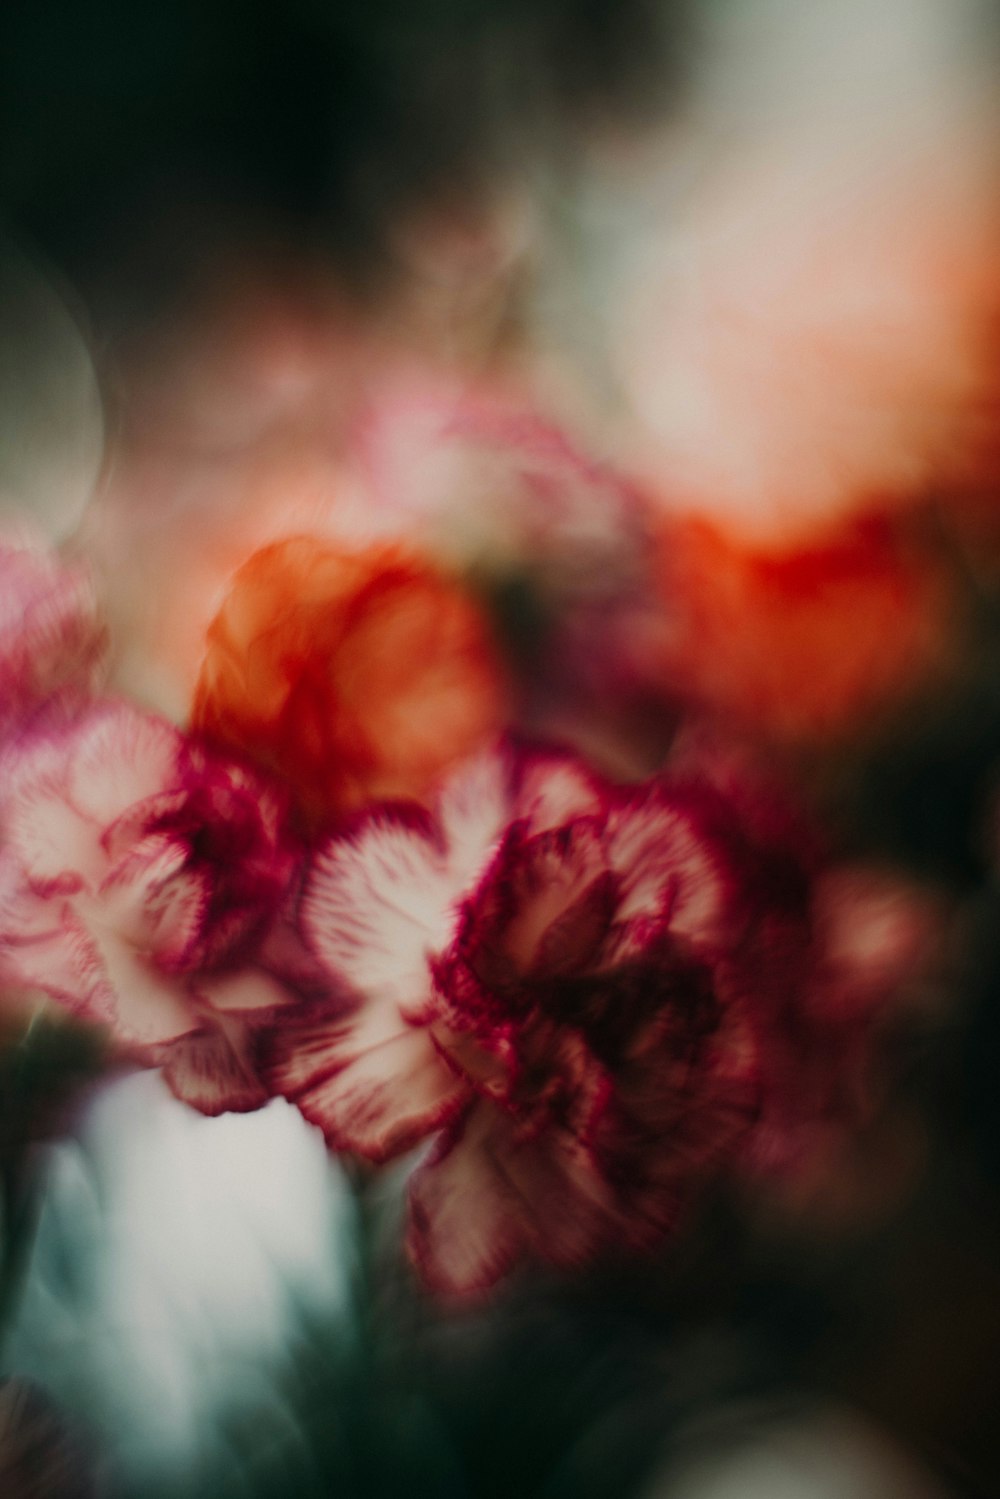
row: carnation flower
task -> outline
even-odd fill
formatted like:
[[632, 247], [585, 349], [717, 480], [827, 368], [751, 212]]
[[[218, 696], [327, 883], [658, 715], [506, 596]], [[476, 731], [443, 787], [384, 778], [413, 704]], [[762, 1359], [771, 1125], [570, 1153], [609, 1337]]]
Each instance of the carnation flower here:
[[290, 998], [284, 986], [257, 961], [295, 870], [282, 830], [284, 799], [246, 767], [190, 742], [166, 723], [122, 704], [97, 704], [75, 722], [24, 736], [6, 752], [0, 798], [0, 971], [7, 983], [34, 987], [87, 1020], [106, 1024], [127, 1053], [147, 1063], [162, 1063], [176, 1093], [206, 1112], [255, 1107], [266, 1100], [250, 1055], [252, 1028]]
[[0, 542], [0, 735], [7, 734], [58, 693], [90, 688], [105, 636], [98, 620], [93, 590], [86, 572], [79, 566], [64, 564], [49, 552], [30, 546]]
[[427, 563], [394, 548], [378, 546], [352, 553], [312, 538], [299, 537], [259, 550], [234, 576], [227, 600], [211, 627], [193, 711], [194, 725], [213, 739], [236, 747], [284, 776], [307, 814], [321, 816], [356, 806], [377, 796], [423, 796], [448, 767], [492, 736], [500, 722], [503, 692], [500, 667], [484, 621], [471, 598]]
[[846, 1104], [838, 1078], [864, 1049], [830, 1040], [862, 1036], [903, 959], [873, 941], [859, 954], [842, 941], [834, 957], [821, 880], [799, 830], [781, 813], [694, 779], [661, 777], [626, 789], [604, 782], [571, 757], [551, 752], [505, 752], [480, 761], [448, 782], [432, 815], [399, 806], [374, 806], [321, 849], [307, 883], [303, 907], [304, 933], [329, 974], [332, 996], [273, 1036], [271, 1080], [338, 1148], [383, 1161], [436, 1132], [438, 1143], [411, 1179], [409, 1249], [429, 1285], [451, 1295], [482, 1291], [526, 1254], [558, 1265], [585, 1264], [611, 1248], [647, 1249], [663, 1236], [707, 1181], [740, 1161], [771, 1167], [792, 1162], [814, 1124]]
[[946, 664], [954, 641], [955, 601], [944, 566], [932, 550], [882, 516], [873, 515], [820, 532], [796, 547], [746, 545], [705, 522], [678, 523], [662, 530], [657, 557], [665, 633], [658, 669], [661, 683], [735, 721], [787, 741], [827, 740], [856, 732], [932, 679]]

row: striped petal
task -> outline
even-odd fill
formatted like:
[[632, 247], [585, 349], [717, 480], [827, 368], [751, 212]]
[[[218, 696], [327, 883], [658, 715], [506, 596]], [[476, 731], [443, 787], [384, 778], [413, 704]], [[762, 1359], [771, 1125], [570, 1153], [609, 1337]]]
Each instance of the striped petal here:
[[352, 835], [330, 842], [316, 859], [303, 900], [303, 927], [307, 938], [334, 981], [352, 994], [365, 996], [370, 1005], [387, 1006], [396, 1013], [422, 1009], [429, 992], [428, 955], [444, 946], [451, 935], [453, 889], [442, 844], [420, 809], [386, 806], [362, 814]]
[[268, 1075], [272, 1087], [297, 1105], [306, 1119], [320, 1127], [332, 1148], [347, 1150], [374, 1161], [384, 1161], [408, 1149], [451, 1120], [466, 1100], [468, 1087], [451, 1071], [433, 1046], [426, 1029], [397, 1024], [396, 1030], [373, 1044], [361, 1045], [349, 1021], [339, 1024], [321, 1019], [282, 1027], [276, 1032]]

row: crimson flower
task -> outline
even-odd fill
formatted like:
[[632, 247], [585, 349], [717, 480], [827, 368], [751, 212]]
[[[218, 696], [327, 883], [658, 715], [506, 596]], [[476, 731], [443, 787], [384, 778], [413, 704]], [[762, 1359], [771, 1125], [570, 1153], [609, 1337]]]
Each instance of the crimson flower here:
[[6, 983], [42, 992], [86, 1020], [106, 1024], [127, 1053], [147, 1063], [163, 1063], [166, 1077], [178, 1095], [207, 1113], [256, 1107], [267, 1100], [251, 1055], [254, 1029], [290, 997], [282, 983], [259, 964], [261, 949], [292, 880], [295, 862], [283, 834], [284, 803], [279, 794], [243, 765], [187, 740], [166, 722], [119, 703], [100, 703], [72, 722], [22, 736], [5, 754], [0, 802], [0, 970]]
[[324, 1130], [331, 1145], [380, 1162], [436, 1134], [436, 1144], [411, 1177], [408, 1248], [428, 1284], [446, 1294], [465, 1295], [486, 1289], [525, 1255], [565, 1266], [587, 1263], [613, 1247], [643, 1250], [658, 1242], [706, 1182], [739, 1162], [785, 1166], [817, 1124], [845, 1101], [838, 1074], [859, 1057], [840, 1037], [868, 1033], [870, 1015], [899, 973], [907, 946], [869, 922], [866, 943], [840, 942], [822, 870], [785, 814], [704, 782], [662, 776], [635, 787], [613, 787], [566, 754], [507, 749], [480, 760], [448, 781], [433, 813], [390, 803], [369, 809], [320, 850], [307, 883], [303, 908], [304, 933], [329, 975], [333, 997], [282, 1025], [273, 1038], [271, 1082]]

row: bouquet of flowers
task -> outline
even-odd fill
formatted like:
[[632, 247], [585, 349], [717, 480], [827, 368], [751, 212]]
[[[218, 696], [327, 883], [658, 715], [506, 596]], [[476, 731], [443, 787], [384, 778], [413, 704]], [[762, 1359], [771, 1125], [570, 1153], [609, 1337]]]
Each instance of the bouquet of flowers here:
[[[978, 713], [995, 681], [997, 597], [995, 487], [995, 214], [978, 177], [921, 168], [939, 213], [923, 214], [910, 171], [884, 215], [874, 172], [849, 177], [833, 259], [807, 203], [786, 218], [785, 188], [802, 180], [798, 153], [760, 153], [741, 188], [693, 203], [656, 265], [694, 245], [702, 275], [635, 277], [607, 337], [616, 401], [596, 428], [526, 341], [479, 364], [387, 331], [324, 270], [244, 264], [202, 295], [187, 330], [149, 339], [125, 369], [120, 423], [89, 501], [53, 541], [28, 513], [8, 515], [0, 550], [0, 1066], [5, 1077], [0, 1331], [12, 1328], [46, 1181], [43, 1142], [71, 1136], [86, 1105], [124, 1075], [152, 1071], [191, 1117], [296, 1114], [338, 1169], [350, 1225], [330, 1255], [352, 1265], [350, 1337], [304, 1322], [283, 1395], [311, 1432], [304, 1457], [251, 1429], [260, 1401], [237, 1402], [235, 1446], [255, 1459], [243, 1490], [224, 1469], [183, 1492], [398, 1493], [401, 1478], [380, 1447], [397, 1441], [429, 1493], [623, 1493], [621, 1467], [541, 1457], [474, 1473], [455, 1430], [484, 1452], [484, 1406], [513, 1398], [484, 1368], [520, 1376], [538, 1349], [537, 1389], [550, 1410], [576, 1358], [592, 1369], [593, 1308], [653, 1306], [687, 1349], [678, 1303], [696, 1291], [706, 1224], [774, 1225], [810, 1240], [883, 1217], [917, 1173], [920, 1133], [893, 1133], [904, 1039], [933, 1027], [967, 978], [975, 907], [992, 878], [990, 778], [1000, 752], [1000, 720]], [[39, 1392], [9, 1379], [0, 1394], [0, 1474], [54, 1418]], [[447, 224], [423, 228], [463, 288], [514, 280], [498, 216], [485, 265], [465, 263]], [[605, 1408], [578, 1395], [578, 1425], [551, 1438], [569, 1447]], [[499, 1309], [511, 1339], [491, 1366], [482, 1345]], [[660, 1357], [632, 1325], [629, 1367]], [[764, 263], [774, 244], [792, 269], [775, 287]], [[460, 1404], [467, 1366], [482, 1394]], [[873, 340], [871, 300], [889, 309]]]

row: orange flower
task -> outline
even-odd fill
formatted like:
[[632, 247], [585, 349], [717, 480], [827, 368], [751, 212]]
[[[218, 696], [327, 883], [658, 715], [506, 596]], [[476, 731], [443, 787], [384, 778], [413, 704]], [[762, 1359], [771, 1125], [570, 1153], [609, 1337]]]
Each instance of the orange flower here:
[[859, 730], [869, 718], [926, 679], [945, 658], [949, 641], [951, 601], [942, 569], [930, 554], [907, 544], [887, 520], [873, 516], [819, 535], [809, 545], [790, 550], [746, 547], [703, 521], [692, 521], [663, 532], [658, 575], [666, 606], [669, 638], [662, 663], [671, 686], [775, 737], [790, 740], [827, 739]]
[[238, 748], [289, 779], [306, 814], [314, 817], [350, 809], [374, 797], [422, 797], [445, 769], [498, 730], [503, 715], [501, 671], [483, 619], [470, 597], [425, 562], [395, 547], [379, 545], [351, 553], [311, 537], [295, 537], [258, 550], [234, 575], [226, 601], [211, 625], [193, 707], [193, 725], [215, 739]]

